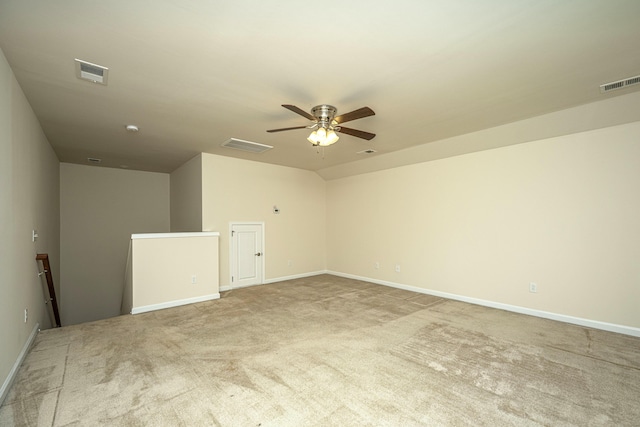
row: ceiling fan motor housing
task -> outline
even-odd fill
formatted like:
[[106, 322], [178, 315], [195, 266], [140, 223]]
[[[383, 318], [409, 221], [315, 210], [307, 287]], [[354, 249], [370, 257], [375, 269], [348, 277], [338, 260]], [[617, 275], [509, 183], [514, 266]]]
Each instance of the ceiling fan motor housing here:
[[329, 128], [337, 112], [337, 108], [333, 106], [325, 104], [324, 104], [313, 107], [311, 111], [314, 117], [318, 120], [318, 124], [322, 127]]

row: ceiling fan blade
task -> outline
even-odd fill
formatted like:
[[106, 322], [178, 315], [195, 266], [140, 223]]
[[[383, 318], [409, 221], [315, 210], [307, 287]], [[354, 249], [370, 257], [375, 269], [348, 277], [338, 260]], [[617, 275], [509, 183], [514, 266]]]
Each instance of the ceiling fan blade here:
[[334, 118], [334, 119], [338, 124], [358, 119], [370, 116], [375, 115], [374, 111], [368, 107], [362, 107], [362, 108], [340, 115]]
[[307, 126], [295, 126], [297, 127], [293, 127], [274, 129], [268, 130], [266, 131], [272, 133], [274, 132], [289, 131], [287, 130], [302, 129], [307, 128]]
[[312, 121], [316, 121], [316, 119], [314, 116], [298, 107], [293, 105], [284, 104], [281, 106], [308, 119]]
[[360, 138], [368, 140], [374, 139], [373, 138], [377, 135], [375, 134], [364, 131], [343, 127], [341, 126], [339, 130], [336, 131], [342, 133], [343, 133]]

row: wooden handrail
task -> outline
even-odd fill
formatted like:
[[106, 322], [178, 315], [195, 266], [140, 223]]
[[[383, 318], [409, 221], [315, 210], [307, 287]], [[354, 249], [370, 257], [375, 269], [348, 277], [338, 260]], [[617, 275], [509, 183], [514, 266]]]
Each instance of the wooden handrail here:
[[48, 254], [37, 254], [36, 259], [38, 261], [42, 261], [44, 271], [38, 275], [46, 274], [45, 275], [48, 287], [49, 296], [49, 300], [44, 303], [51, 302], [55, 320], [55, 327], [61, 327], [60, 315], [58, 309], [58, 307], [52, 275], [49, 260]]

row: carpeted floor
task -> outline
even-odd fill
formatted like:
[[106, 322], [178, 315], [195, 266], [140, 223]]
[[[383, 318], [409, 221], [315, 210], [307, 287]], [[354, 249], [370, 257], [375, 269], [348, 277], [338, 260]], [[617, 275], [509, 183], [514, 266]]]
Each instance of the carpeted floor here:
[[225, 292], [219, 300], [133, 316], [126, 316], [40, 332], [0, 412], [0, 425], [67, 426], [83, 425], [148, 426], [413, 426], [515, 425], [520, 426], [640, 426], [640, 338], [595, 330], [328, 275], [314, 277]]

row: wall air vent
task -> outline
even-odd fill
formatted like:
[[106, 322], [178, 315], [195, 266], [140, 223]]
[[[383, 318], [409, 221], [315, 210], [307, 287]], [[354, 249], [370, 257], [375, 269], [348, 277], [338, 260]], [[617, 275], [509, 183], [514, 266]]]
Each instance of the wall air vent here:
[[96, 164], [100, 164], [102, 160], [103, 159], [95, 158], [91, 158], [91, 157], [86, 160], [90, 163]]
[[87, 80], [96, 83], [107, 85], [108, 75], [108, 68], [95, 64], [78, 59], [75, 60], [76, 77], [80, 79]]
[[636, 76], [625, 79], [613, 82], [600, 85], [600, 89], [601, 93], [619, 89], [627, 87], [627, 86], [636, 85], [640, 83], [640, 76]]
[[376, 150], [370, 149], [365, 149], [367, 150], [360, 151], [355, 154], [372, 154], [377, 152]]
[[234, 149], [250, 152], [257, 153], [261, 153], [273, 148], [273, 146], [243, 140], [232, 138], [221, 144], [221, 146]]

